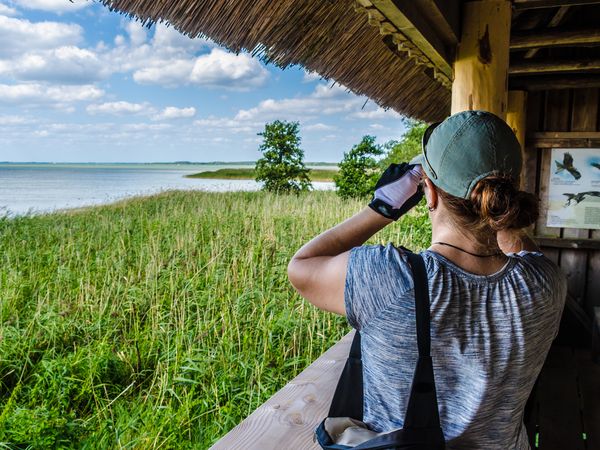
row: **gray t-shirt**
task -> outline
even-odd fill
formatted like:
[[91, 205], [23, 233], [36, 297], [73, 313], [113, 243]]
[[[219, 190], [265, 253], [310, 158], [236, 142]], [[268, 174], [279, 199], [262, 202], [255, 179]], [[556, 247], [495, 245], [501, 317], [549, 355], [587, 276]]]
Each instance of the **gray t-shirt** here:
[[[468, 273], [437, 253], [428, 250], [421, 253], [427, 269], [431, 307], [432, 355], [441, 423], [449, 449], [530, 449], [525, 428], [522, 424], [524, 406], [558, 329], [566, 295], [566, 279], [557, 266], [540, 253], [524, 252], [510, 254], [507, 264], [495, 274], [483, 276]], [[364, 421], [377, 431], [389, 431], [402, 427], [417, 356], [413, 278], [405, 253], [389, 244], [357, 247], [350, 252], [345, 287], [345, 300], [348, 323], [361, 332], [362, 342], [364, 395]]]

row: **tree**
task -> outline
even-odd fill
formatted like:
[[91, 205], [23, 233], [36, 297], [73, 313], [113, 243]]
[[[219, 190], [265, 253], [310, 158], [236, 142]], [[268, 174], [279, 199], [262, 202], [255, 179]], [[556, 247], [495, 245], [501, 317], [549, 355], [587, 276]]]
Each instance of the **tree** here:
[[410, 162], [410, 160], [421, 152], [421, 143], [424, 132], [428, 125], [426, 123], [414, 121], [407, 121], [407, 129], [399, 141], [389, 141], [384, 146], [387, 150], [387, 156], [380, 161], [380, 167], [383, 169], [387, 168], [391, 163]]
[[304, 152], [300, 149], [299, 123], [276, 120], [266, 124], [263, 132], [257, 134], [263, 137], [263, 141], [259, 148], [264, 156], [257, 161], [255, 168], [255, 180], [263, 183], [263, 189], [274, 193], [296, 193], [309, 190], [311, 186], [309, 175], [310, 169], [306, 168], [303, 162]]
[[339, 172], [333, 177], [337, 188], [337, 193], [343, 198], [360, 198], [372, 195], [374, 190], [375, 185], [380, 175], [378, 163], [375, 157], [384, 153], [383, 148], [379, 145], [375, 144], [375, 137], [367, 135], [362, 138], [359, 144], [353, 146], [349, 152], [345, 152], [342, 160], [339, 165]]

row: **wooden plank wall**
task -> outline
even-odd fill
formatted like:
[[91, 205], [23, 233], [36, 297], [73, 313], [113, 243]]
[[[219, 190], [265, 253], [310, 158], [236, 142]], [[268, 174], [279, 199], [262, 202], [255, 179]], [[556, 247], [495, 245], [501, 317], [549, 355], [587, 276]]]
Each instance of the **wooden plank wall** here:
[[[541, 215], [535, 226], [535, 236], [568, 239], [589, 239], [600, 240], [600, 230], [576, 229], [547, 227], [547, 195], [550, 175], [553, 168], [551, 157], [552, 142], [548, 142], [547, 136], [543, 140], [538, 136], [553, 132], [563, 132], [561, 141], [557, 140], [555, 146], [571, 145], [575, 142], [581, 147], [586, 145], [583, 138], [577, 141], [577, 136], [600, 132], [599, 96], [600, 92], [598, 88], [588, 89], [569, 89], [531, 92], [528, 97], [527, 114], [527, 141], [524, 166], [525, 174], [523, 184], [526, 190], [537, 193], [541, 200]], [[591, 249], [576, 249], [545, 247], [544, 253], [559, 265], [567, 275], [569, 295], [591, 318], [594, 306], [600, 306], [600, 251]], [[570, 143], [565, 136], [575, 136]]]

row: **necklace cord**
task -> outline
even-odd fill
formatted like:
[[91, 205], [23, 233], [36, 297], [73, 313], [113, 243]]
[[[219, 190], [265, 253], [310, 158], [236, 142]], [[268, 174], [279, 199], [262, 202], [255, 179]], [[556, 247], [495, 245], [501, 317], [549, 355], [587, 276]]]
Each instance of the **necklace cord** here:
[[491, 254], [479, 254], [468, 251], [461, 248], [452, 244], [447, 243], [439, 241], [431, 244], [432, 245], [441, 245], [450, 247], [468, 254], [477, 257], [482, 257], [480, 258], [499, 256], [504, 254], [502, 251]]

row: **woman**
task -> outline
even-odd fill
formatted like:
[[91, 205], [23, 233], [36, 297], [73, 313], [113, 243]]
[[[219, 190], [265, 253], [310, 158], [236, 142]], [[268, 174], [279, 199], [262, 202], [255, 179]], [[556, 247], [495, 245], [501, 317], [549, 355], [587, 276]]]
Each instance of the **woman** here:
[[412, 274], [404, 250], [388, 245], [361, 246], [374, 234], [395, 220], [420, 198], [420, 187], [424, 192], [432, 225], [432, 246], [421, 254], [426, 264], [431, 302], [431, 329], [432, 353], [441, 423], [448, 449], [530, 449], [522, 419], [524, 406], [558, 328], [566, 294], [566, 280], [557, 267], [540, 253], [538, 248], [521, 230], [535, 222], [538, 216], [537, 198], [517, 189], [522, 162], [519, 143], [506, 123], [495, 115], [482, 111], [466, 111], [452, 116], [426, 130], [422, 152], [415, 165], [390, 167], [380, 181], [371, 204], [353, 217], [316, 237], [301, 248], [290, 261], [288, 272], [291, 283], [302, 296], [319, 308], [346, 316], [351, 326], [360, 330], [363, 359], [364, 421], [375, 431], [390, 431], [401, 427], [417, 357]]

